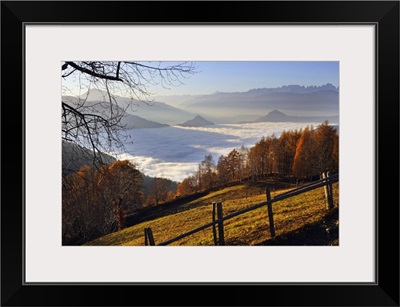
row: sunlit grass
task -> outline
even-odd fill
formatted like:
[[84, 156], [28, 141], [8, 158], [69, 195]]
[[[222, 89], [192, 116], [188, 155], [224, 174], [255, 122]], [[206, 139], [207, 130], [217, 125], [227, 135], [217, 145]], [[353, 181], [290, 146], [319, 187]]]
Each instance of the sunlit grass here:
[[[260, 184], [245, 183], [229, 187], [216, 191], [180, 206], [181, 210], [175, 210], [170, 214], [137, 224], [121, 231], [110, 234], [85, 244], [86, 245], [130, 245], [137, 246], [144, 245], [144, 228], [151, 228], [156, 244], [164, 242], [212, 221], [212, 202], [222, 202], [224, 216], [242, 209], [266, 201], [265, 188], [260, 188]], [[320, 188], [273, 204], [273, 211], [276, 236], [282, 236], [300, 230], [302, 227], [320, 222], [328, 213], [325, 207], [324, 188]], [[265, 206], [238, 216], [224, 222], [224, 233], [226, 245], [259, 245], [271, 238], [270, 233], [267, 207]], [[175, 242], [169, 245], [199, 246], [208, 245], [214, 245], [212, 227], [206, 229]], [[339, 186], [337, 182], [333, 186], [335, 208], [338, 208]], [[270, 193], [273, 197], [288, 190], [281, 190]]]

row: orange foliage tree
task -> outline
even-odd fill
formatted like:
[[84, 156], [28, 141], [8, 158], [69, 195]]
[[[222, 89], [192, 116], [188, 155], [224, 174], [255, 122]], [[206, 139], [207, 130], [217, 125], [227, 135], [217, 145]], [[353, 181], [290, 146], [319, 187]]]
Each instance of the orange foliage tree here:
[[143, 203], [142, 180], [141, 173], [128, 161], [117, 161], [109, 166], [103, 166], [99, 169], [86, 166], [82, 167], [78, 172], [68, 175], [63, 178], [62, 212], [63, 244], [80, 244], [115, 230], [120, 230], [124, 228], [126, 214], [131, 212], [141, 207]]
[[338, 147], [339, 137], [335, 128], [325, 121], [315, 129], [311, 126], [305, 128], [297, 144], [293, 167], [293, 172], [296, 177], [303, 178], [314, 176], [319, 176], [323, 172], [329, 171], [334, 172], [338, 171], [339, 156]]
[[313, 139], [313, 135], [314, 131], [312, 126], [307, 126], [303, 131], [299, 140], [297, 144], [296, 151], [294, 159], [293, 168], [293, 174], [297, 177], [308, 177], [312, 176], [316, 174], [315, 166], [315, 148]]

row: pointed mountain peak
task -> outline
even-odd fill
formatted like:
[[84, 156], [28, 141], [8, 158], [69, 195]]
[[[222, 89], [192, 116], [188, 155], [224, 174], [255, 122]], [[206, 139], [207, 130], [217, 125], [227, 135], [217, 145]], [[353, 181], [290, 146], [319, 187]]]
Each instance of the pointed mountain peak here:
[[288, 116], [282, 112], [281, 112], [277, 110], [272, 110], [274, 111], [269, 112], [267, 116]]
[[179, 126], [190, 127], [201, 127], [205, 126], [214, 125], [214, 123], [205, 119], [199, 115], [197, 115], [191, 120], [189, 120]]

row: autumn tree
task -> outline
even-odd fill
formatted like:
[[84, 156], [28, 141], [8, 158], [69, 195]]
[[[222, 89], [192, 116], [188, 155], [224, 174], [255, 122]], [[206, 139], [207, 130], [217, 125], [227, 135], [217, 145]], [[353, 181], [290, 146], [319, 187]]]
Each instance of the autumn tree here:
[[[135, 107], [140, 102], [152, 104], [150, 86], [159, 85], [165, 88], [181, 85], [185, 79], [196, 73], [196, 68], [193, 63], [148, 62], [120, 61], [65, 61], [61, 63], [62, 89], [61, 115], [62, 125], [62, 139], [92, 150], [93, 154], [92, 164], [98, 163], [103, 164], [101, 152], [116, 152], [124, 148], [124, 143], [128, 137], [125, 132], [125, 127], [121, 121], [127, 109]], [[104, 95], [94, 102], [88, 100], [89, 92], [94, 89], [100, 89]], [[127, 97], [130, 102], [124, 105], [118, 105], [117, 96]]]
[[257, 177], [264, 177], [273, 172], [277, 161], [277, 155], [276, 151], [277, 143], [277, 139], [274, 135], [266, 137], [262, 137], [250, 150], [248, 155], [248, 159], [247, 163], [250, 174], [253, 178]]
[[246, 177], [248, 176], [247, 171], [247, 167], [248, 151], [250, 150], [243, 145], [238, 149], [237, 150], [239, 154], [237, 168], [237, 174], [240, 181], [241, 181]]
[[207, 154], [199, 166], [199, 176], [202, 188], [208, 190], [206, 189], [210, 189], [214, 187], [216, 183], [216, 175], [215, 171], [216, 167], [213, 158], [211, 154]]
[[291, 131], [283, 131], [279, 138], [276, 148], [276, 154], [277, 158], [276, 165], [278, 173], [279, 173], [285, 176], [288, 176], [292, 174], [294, 159], [296, 152], [297, 143], [301, 135], [302, 131], [300, 130], [295, 130]]
[[143, 180], [142, 175], [139, 170], [136, 169], [136, 166], [126, 159], [122, 161], [117, 161], [108, 167], [103, 167], [100, 172], [104, 177], [102, 182], [100, 182], [99, 188], [103, 189], [103, 194], [107, 195], [110, 199], [105, 201], [110, 201], [115, 203], [119, 202], [122, 196], [123, 208], [130, 213], [143, 206]]
[[[63, 244], [74, 242], [79, 244], [100, 235], [104, 231], [109, 231], [114, 218], [112, 212], [112, 208], [106, 208], [107, 204], [100, 202], [94, 204], [94, 200], [99, 198], [98, 192], [94, 185], [94, 179], [95, 173], [91, 167], [85, 166], [75, 173], [64, 177], [62, 181], [62, 232]], [[99, 224], [99, 229], [93, 226]]]
[[334, 138], [333, 153], [333, 157], [334, 163], [332, 172], [338, 172], [339, 170], [339, 137], [337, 129]]
[[314, 145], [316, 149], [315, 157], [316, 161], [315, 162], [316, 170], [319, 174], [323, 172], [329, 171], [333, 171], [336, 167], [336, 158], [334, 152], [335, 144], [337, 135], [336, 133], [336, 129], [330, 125], [329, 125], [328, 121], [324, 121], [323, 123], [318, 126], [313, 136], [314, 141]]
[[223, 155], [221, 155], [218, 160], [217, 167], [216, 166], [217, 172], [217, 177], [218, 185], [220, 185], [222, 186], [227, 184], [230, 180], [230, 175], [228, 170], [229, 166], [228, 164], [227, 157]]
[[167, 184], [168, 186], [167, 180], [163, 178], [155, 177], [151, 185], [149, 192], [147, 196], [146, 205], [159, 205], [161, 201], [162, 202], [168, 200], [168, 197], [171, 197], [171, 194], [168, 194], [168, 189]]
[[297, 144], [293, 167], [293, 172], [296, 177], [302, 177], [304, 178], [314, 176], [320, 176], [322, 172], [331, 171], [338, 171], [338, 166], [339, 152], [338, 148], [339, 142], [339, 137], [336, 130], [333, 126], [329, 125], [328, 121], [325, 121], [315, 129], [311, 126], [305, 127]]
[[228, 172], [230, 175], [230, 180], [232, 181], [238, 179], [238, 175], [241, 161], [241, 159], [239, 151], [236, 149], [232, 149], [228, 154], [226, 158], [227, 164], [227, 168]]
[[314, 132], [312, 126], [307, 126], [303, 131], [301, 136], [297, 144], [296, 151], [294, 159], [293, 168], [293, 174], [297, 177], [309, 177], [318, 174], [315, 168], [315, 149], [313, 137]]
[[142, 182], [142, 176], [135, 166], [128, 161], [118, 161], [109, 166], [103, 166], [99, 169], [92, 167], [84, 166], [77, 172], [64, 176], [63, 180], [62, 199], [62, 212], [63, 244], [80, 244], [116, 230], [123, 229], [126, 215], [131, 212], [141, 207], [143, 203]]
[[115, 219], [117, 226], [117, 230], [119, 231], [125, 228], [126, 216], [126, 212], [123, 207], [123, 198], [124, 197], [120, 196], [111, 204], [113, 204], [115, 215]]
[[62, 183], [62, 232], [63, 244], [72, 244], [70, 243], [80, 244], [106, 233], [111, 232], [115, 218], [111, 204], [103, 201], [104, 197], [97, 187], [98, 175], [92, 167], [84, 166], [77, 172], [64, 177]]
[[247, 162], [247, 168], [249, 175], [252, 179], [254, 181], [261, 177], [262, 171], [262, 166], [260, 162], [261, 152], [260, 154], [261, 148], [258, 146], [254, 146], [250, 148], [250, 149], [247, 156], [248, 157]]
[[197, 179], [195, 175], [193, 175], [186, 178], [180, 183], [178, 184], [177, 191], [177, 196], [183, 196], [193, 194], [197, 192], [198, 190], [197, 183]]

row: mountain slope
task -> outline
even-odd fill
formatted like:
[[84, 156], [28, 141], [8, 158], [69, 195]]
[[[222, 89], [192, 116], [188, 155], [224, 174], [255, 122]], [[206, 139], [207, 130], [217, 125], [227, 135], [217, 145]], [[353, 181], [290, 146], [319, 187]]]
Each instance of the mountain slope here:
[[[170, 125], [181, 122], [189, 117], [194, 116], [193, 114], [160, 101], [150, 100], [149, 101], [143, 100], [133, 99], [116, 95], [114, 95], [115, 101], [114, 99], [113, 104], [128, 114], [140, 117], [147, 120]], [[107, 93], [103, 91], [95, 89], [92, 89], [80, 96], [80, 99], [86, 99], [90, 104], [108, 101]]]
[[[136, 129], [147, 128], [158, 128], [168, 126], [167, 124], [163, 124], [155, 121], [145, 119], [137, 115], [131, 114], [125, 111], [126, 107], [125, 108], [117, 104], [111, 104], [103, 99], [101, 99], [101, 95], [103, 95], [103, 92], [98, 90], [91, 90], [90, 93], [85, 94], [79, 98], [70, 96], [63, 96], [62, 100], [77, 107], [80, 103], [78, 110], [83, 113], [87, 113], [96, 114], [101, 116], [105, 118], [117, 117], [123, 115], [120, 123], [119, 124], [129, 129], [136, 128]], [[85, 96], [98, 99], [100, 100], [88, 100], [86, 101], [82, 100], [82, 97], [87, 97]]]
[[147, 120], [141, 117], [134, 115], [129, 114], [125, 114], [123, 118], [121, 120], [120, 124], [124, 126], [128, 129], [137, 128], [135, 129], [154, 128], [159, 128], [169, 126], [166, 124], [161, 124], [157, 122]]
[[[92, 166], [93, 164], [93, 152], [89, 149], [80, 146], [74, 143], [62, 140], [62, 173], [66, 174], [78, 171], [83, 165]], [[101, 153], [100, 156], [104, 164], [111, 164], [117, 160], [113, 157], [105, 153]]]
[[178, 125], [180, 126], [187, 127], [202, 127], [212, 125], [214, 125], [214, 123], [205, 119], [202, 117], [198, 115], [192, 119], [187, 121], [182, 124]]
[[165, 103], [159, 101], [155, 101], [148, 104], [141, 102], [136, 102], [133, 106], [126, 109], [129, 114], [136, 115], [148, 120], [152, 120], [153, 121], [170, 125], [174, 125], [181, 122], [185, 121], [186, 119], [194, 116], [194, 114], [185, 110], [178, 108], [173, 107]]

